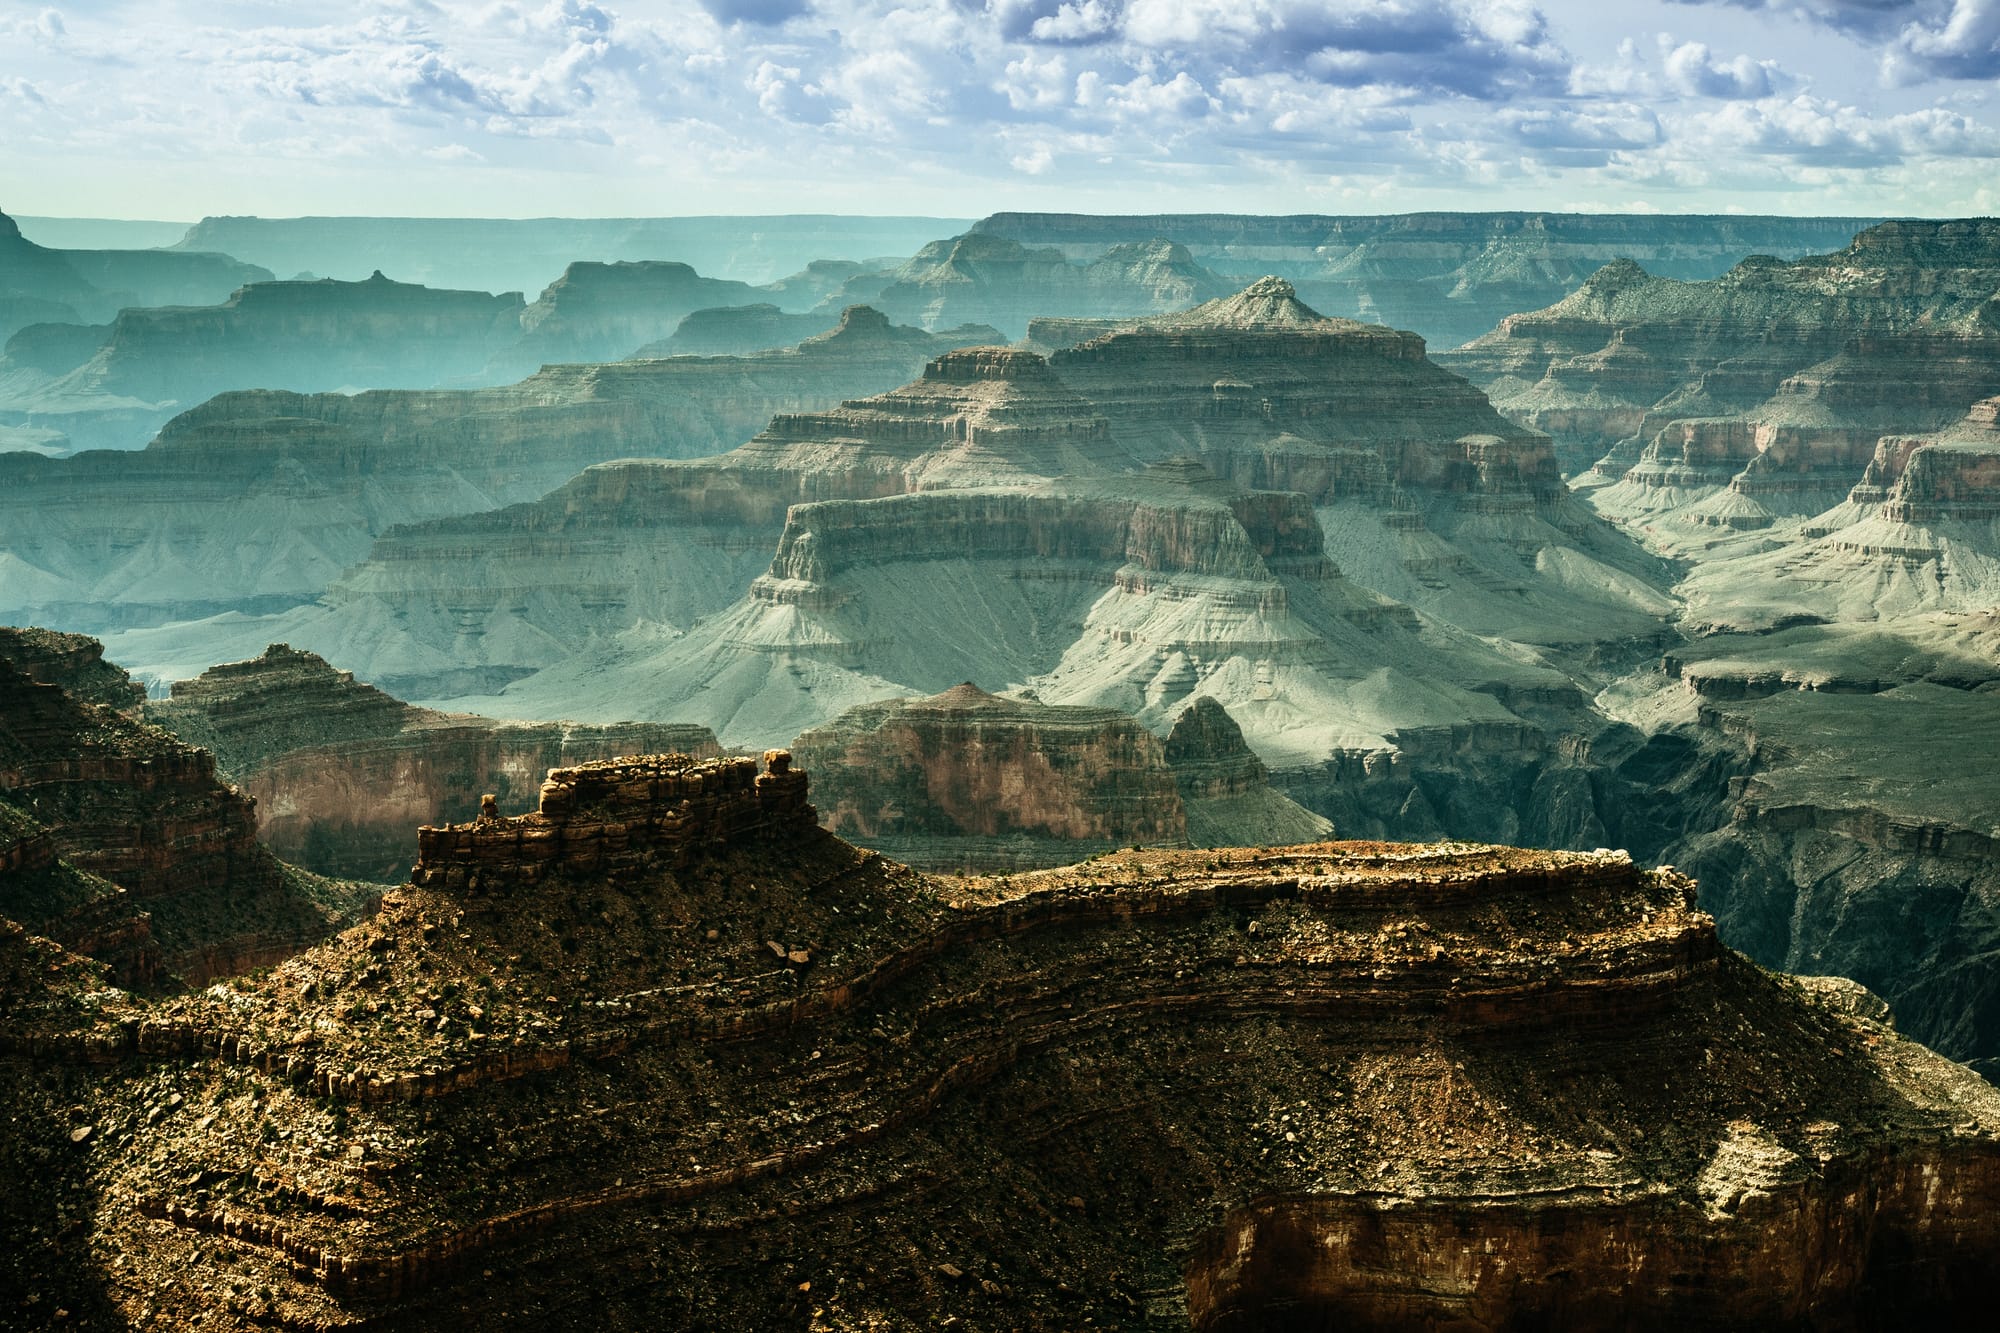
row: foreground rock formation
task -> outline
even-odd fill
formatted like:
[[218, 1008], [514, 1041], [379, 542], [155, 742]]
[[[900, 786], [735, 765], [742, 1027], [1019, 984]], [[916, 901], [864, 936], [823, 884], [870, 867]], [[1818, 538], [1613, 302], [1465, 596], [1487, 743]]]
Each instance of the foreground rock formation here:
[[149, 719], [213, 753], [222, 769], [256, 805], [258, 837], [281, 859], [311, 871], [350, 879], [396, 882], [407, 872], [409, 827], [473, 818], [488, 797], [506, 812], [532, 805], [548, 768], [628, 754], [674, 752], [709, 760], [721, 752], [707, 728], [684, 724], [628, 723], [597, 726], [560, 722], [520, 723], [414, 708], [307, 653], [279, 643], [255, 659], [214, 667], [194, 680], [175, 682], [169, 699], [146, 708]]
[[[280, 863], [258, 840], [253, 802], [218, 778], [212, 755], [104, 703], [87, 702], [89, 692], [118, 694], [96, 682], [104, 667], [96, 655], [34, 631], [0, 629], [0, 803], [9, 809], [0, 912], [107, 964], [121, 983], [135, 986], [172, 974], [196, 983], [278, 961], [348, 922], [369, 894], [357, 886], [323, 880]], [[94, 684], [75, 696], [62, 682], [80, 677]]]
[[1128, 846], [1163, 847], [1282, 844], [1324, 837], [1332, 826], [1270, 788], [1265, 771], [1222, 706], [1203, 696], [1184, 710], [1165, 745], [1127, 714], [1101, 707], [1058, 706], [998, 697], [966, 683], [932, 697], [861, 705], [798, 737], [790, 748], [815, 777], [824, 826], [835, 833], [919, 868], [990, 871], [1059, 865]]
[[[538, 814], [421, 831], [417, 871], [369, 923], [255, 981], [157, 1005], [81, 997], [89, 974], [31, 936], [0, 937], [8, 1022], [5, 1157], [14, 1174], [0, 1261], [20, 1290], [84, 1323], [146, 1318], [229, 1327], [567, 1326], [586, 1307], [593, 1322], [663, 1328], [763, 1328], [1391, 1327], [1900, 1325], [1976, 1319], [2000, 1265], [2000, 1092], [1893, 1032], [1880, 1005], [1849, 982], [1768, 975], [1721, 947], [1684, 877], [1640, 870], [1622, 855], [1335, 843], [1272, 851], [1127, 853], [1064, 870], [993, 880], [931, 880], [819, 831], [801, 773], [778, 751], [765, 764], [657, 758], [552, 772]], [[54, 1220], [77, 1241], [54, 1247], [37, 1228]]]

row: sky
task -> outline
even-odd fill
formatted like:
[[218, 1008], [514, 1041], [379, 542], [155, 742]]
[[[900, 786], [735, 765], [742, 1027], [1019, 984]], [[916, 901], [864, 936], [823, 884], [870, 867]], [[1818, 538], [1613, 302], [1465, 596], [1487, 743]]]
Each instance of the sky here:
[[307, 0], [79, 0], [51, 5], [0, 0], [0, 209], [16, 214], [192, 220], [207, 215], [634, 216], [812, 211], [973, 217], [1004, 209], [1373, 213], [1436, 208], [1879, 215], [1991, 214], [2000, 195], [2000, 0], [863, 0], [525, 0], [521, 3]]

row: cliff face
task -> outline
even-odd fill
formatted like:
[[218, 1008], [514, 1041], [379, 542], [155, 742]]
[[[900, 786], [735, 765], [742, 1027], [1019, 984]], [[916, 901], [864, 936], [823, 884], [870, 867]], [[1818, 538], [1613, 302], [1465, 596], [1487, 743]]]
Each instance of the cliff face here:
[[1187, 846], [1186, 814], [1158, 740], [1128, 716], [1110, 709], [1050, 706], [999, 698], [967, 683], [935, 696], [863, 705], [799, 736], [791, 749], [812, 774], [825, 828], [909, 863], [945, 869], [1002, 869], [1061, 864], [1122, 846]]
[[[80, 949], [101, 949], [128, 981], [148, 979], [156, 961], [192, 982], [268, 964], [330, 933], [358, 904], [351, 886], [328, 884], [285, 867], [258, 843], [252, 802], [217, 778], [212, 754], [102, 705], [82, 701], [6, 661], [0, 663], [0, 798], [38, 825], [46, 853], [89, 877], [98, 890], [50, 884], [45, 899], [15, 885], [9, 914]], [[123, 927], [112, 930], [106, 903], [114, 897], [124, 906]], [[62, 677], [74, 664], [43, 655], [41, 669]]]
[[1724, 937], [1766, 965], [1853, 976], [1892, 1001], [1906, 1029], [1950, 1055], [1991, 1069], [2000, 1057], [2000, 951], [2000, 886], [1991, 872], [1996, 825], [1983, 754], [1994, 741], [1993, 683], [2000, 654], [2000, 623], [1989, 611], [1842, 625], [1812, 624], [1752, 635], [1716, 634], [1673, 648], [1649, 696], [1633, 681], [1631, 715], [1651, 717], [1651, 736], [1606, 744], [1596, 761], [1599, 808], [1608, 840], [1699, 873]]
[[[24, 1220], [0, 1262], [32, 1265], [49, 1296], [181, 1321], [402, 1328], [499, 1318], [552, 1328], [584, 1301], [595, 1319], [665, 1328], [903, 1327], [952, 1318], [968, 1328], [1457, 1324], [1480, 1329], [1618, 1320], [1711, 1327], [1964, 1321], [1995, 1277], [2000, 1093], [1895, 1033], [1852, 983], [1773, 977], [1721, 948], [1686, 879], [1609, 854], [1565, 855], [1492, 848], [1320, 843], [1278, 851], [1125, 853], [1061, 871], [993, 879], [931, 880], [816, 830], [804, 775], [777, 751], [764, 764], [659, 758], [557, 771], [536, 814], [421, 830], [417, 872], [367, 925], [232, 991], [89, 1012], [51, 969], [9, 1002], [20, 1041], [1, 1054], [14, 1125], [89, 1125], [68, 1137], [103, 1188], [83, 1217], [90, 1263], [52, 1263]], [[35, 1172], [18, 1207], [29, 1215], [61, 1178]]]
[[1114, 245], [1157, 236], [1186, 247], [1195, 261], [1218, 275], [1240, 281], [1266, 273], [1286, 277], [1321, 311], [1417, 331], [1435, 347], [1454, 347], [1491, 330], [1506, 316], [1558, 302], [1602, 266], [1622, 258], [1637, 260], [1651, 272], [1682, 280], [1712, 279], [1749, 255], [1801, 256], [1838, 250], [1872, 219], [1678, 215], [1667, 218], [1575, 214], [1465, 213], [1364, 216], [1102, 215], [999, 213], [978, 222], [974, 232], [1057, 250], [1072, 261], [1093, 259]]
[[[1490, 333], [1439, 360], [1488, 389], [1503, 412], [1554, 434], [1573, 472], [1597, 458], [1600, 483], [1617, 482], [1661, 429], [1676, 419], [1743, 415], [1760, 424], [1831, 433], [1830, 447], [1842, 449], [1841, 430], [1929, 429], [1943, 426], [1988, 392], [2000, 347], [1986, 311], [2000, 286], [2000, 229], [1989, 220], [1885, 222], [1860, 234], [1842, 250], [1786, 262], [1759, 255], [1711, 281], [1690, 283], [1654, 276], [1628, 260], [1607, 265], [1572, 295], [1546, 309], [1510, 316]], [[1642, 496], [1606, 495], [1605, 503], [1625, 509], [1645, 504]]]
[[53, 321], [75, 323], [109, 320], [123, 307], [218, 302], [244, 283], [269, 280], [272, 273], [221, 253], [132, 250], [68, 250], [43, 247], [24, 238], [13, 220], [0, 212], [0, 342], [27, 325]]
[[[392, 533], [338, 588], [315, 647], [401, 689], [496, 715], [697, 720], [734, 745], [776, 744], [868, 701], [939, 690], [963, 679], [1032, 687], [1045, 703], [1117, 708], [1163, 734], [1196, 695], [1214, 695], [1293, 794], [1344, 826], [1440, 834], [1440, 819], [1471, 810], [1484, 837], [1574, 829], [1539, 810], [1535, 772], [1553, 749], [1548, 730], [1585, 724], [1576, 680], [1600, 646], [1658, 634], [1668, 603], [1658, 567], [1569, 498], [1542, 437], [1508, 425], [1465, 383], [1426, 364], [1417, 338], [1317, 316], [1281, 281], [1175, 316], [1100, 327], [1046, 357], [1021, 349], [966, 349], [937, 359], [907, 387], [819, 412], [782, 415], [748, 445], [713, 460], [606, 464], [534, 506]], [[475, 667], [504, 691], [467, 694]], [[1423, 792], [1411, 783], [1436, 769], [1453, 771]]]
[[[491, 374], [502, 379], [530, 372], [546, 363], [616, 361], [672, 333], [682, 320], [697, 309], [750, 302], [759, 292], [747, 283], [701, 276], [689, 264], [661, 261], [572, 263], [520, 316], [521, 340], [495, 359]], [[824, 323], [800, 336], [825, 329]]]
[[866, 298], [895, 317], [935, 329], [969, 321], [991, 325], [1018, 338], [1034, 318], [1056, 316], [1127, 316], [1172, 311], [1225, 294], [1232, 285], [1199, 266], [1183, 247], [1163, 240], [1139, 240], [1110, 247], [1084, 264], [1070, 264], [1058, 250], [1030, 248], [991, 234], [977, 231], [925, 246], [885, 284], [864, 278]]
[[488, 796], [504, 811], [531, 804], [549, 768], [626, 754], [676, 752], [707, 760], [721, 754], [711, 733], [700, 726], [646, 723], [587, 726], [563, 723], [510, 723], [411, 707], [308, 653], [273, 644], [259, 659], [213, 667], [196, 680], [175, 682], [170, 700], [148, 707], [148, 717], [209, 751], [256, 806], [259, 838], [280, 858], [321, 874], [390, 883], [407, 872], [409, 827], [472, 818]]
[[[267, 392], [225, 394], [174, 419], [145, 451], [56, 459], [0, 454], [0, 613], [100, 629], [211, 615], [227, 609], [264, 610], [313, 598], [368, 551], [369, 541], [395, 524], [480, 511], [541, 496], [589, 465], [607, 458], [713, 452], [748, 437], [778, 412], [816, 407], [904, 382], [949, 342], [890, 326], [873, 312], [855, 311], [831, 332], [791, 350], [752, 358], [690, 359], [555, 368], [515, 385], [496, 389], [313, 395]], [[293, 626], [253, 626], [249, 641], [206, 644], [165, 660], [121, 643], [121, 657], [149, 678], [195, 675], [215, 661], [254, 653]]]

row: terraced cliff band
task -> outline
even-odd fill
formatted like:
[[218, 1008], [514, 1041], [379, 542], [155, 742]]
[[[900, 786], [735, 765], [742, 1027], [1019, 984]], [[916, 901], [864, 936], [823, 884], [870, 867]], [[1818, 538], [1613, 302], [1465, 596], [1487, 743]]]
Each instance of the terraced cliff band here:
[[562, 1328], [575, 1318], [661, 1328], [1170, 1328], [1630, 1326], [1953, 1323], [1982, 1310], [2000, 1254], [2000, 1091], [1894, 1033], [1880, 1005], [1851, 983], [1766, 974], [1720, 946], [1685, 877], [1613, 854], [1330, 842], [1262, 852], [1128, 852], [1037, 875], [931, 879], [815, 828], [802, 775], [777, 751], [761, 764], [651, 757], [552, 773], [539, 815], [427, 831], [416, 881], [385, 898], [379, 917], [255, 981], [153, 1006], [77, 997], [86, 979], [29, 936], [4, 939], [13, 1143], [57, 1133], [94, 1202], [78, 1214], [95, 1258], [43, 1270], [85, 1314], [243, 1327], [432, 1328], [442, 1321]]

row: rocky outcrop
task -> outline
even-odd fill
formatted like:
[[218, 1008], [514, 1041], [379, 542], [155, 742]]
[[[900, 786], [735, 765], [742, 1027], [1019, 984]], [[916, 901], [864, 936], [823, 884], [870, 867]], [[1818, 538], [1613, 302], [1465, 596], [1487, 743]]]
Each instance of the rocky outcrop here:
[[[149, 943], [156, 941], [168, 969], [193, 981], [263, 966], [332, 933], [360, 903], [354, 886], [331, 884], [285, 867], [257, 841], [253, 803], [217, 777], [211, 753], [190, 747], [168, 732], [68, 694], [61, 686], [34, 679], [7, 662], [0, 662], [0, 797], [45, 830], [48, 848], [73, 868], [123, 891], [151, 917]], [[16, 902], [14, 916], [81, 949], [91, 943], [75, 932], [100, 933], [106, 929], [102, 911], [73, 895], [51, 901]], [[135, 928], [123, 933], [138, 941], [148, 933]]]
[[[903, 383], [950, 342], [891, 326], [873, 311], [855, 310], [830, 332], [795, 349], [747, 358], [673, 360], [555, 368], [513, 386], [480, 390], [311, 395], [269, 392], [226, 394], [175, 418], [144, 451], [57, 459], [0, 454], [0, 612], [84, 628], [108, 629], [209, 616], [224, 610], [268, 611], [315, 598], [392, 526], [538, 498], [591, 464], [609, 458], [710, 453], [748, 438], [779, 412], [806, 410]], [[148, 642], [118, 644], [121, 658], [150, 680], [186, 678], [216, 661], [252, 655], [276, 637], [320, 648], [286, 624], [249, 626], [245, 641], [207, 639], [159, 656]], [[448, 564], [430, 576], [452, 578], [463, 572]]]
[[146, 691], [122, 669], [104, 660], [103, 643], [88, 636], [55, 632], [39, 628], [0, 626], [0, 658], [9, 659], [16, 669], [35, 681], [60, 687], [73, 701], [102, 706], [131, 716], [144, 706]]
[[[1574, 472], [1595, 459], [1601, 485], [1623, 478], [1658, 432], [1676, 419], [1733, 416], [1797, 432], [1808, 444], [1821, 431], [1835, 450], [1855, 447], [1841, 432], [1939, 428], [1989, 392], [2000, 348], [1986, 310], [2000, 288], [2000, 230], [1990, 220], [1885, 222], [1862, 233], [1840, 251], [1784, 262], [1758, 255], [1712, 281], [1691, 283], [1655, 276], [1629, 260], [1608, 265], [1570, 296], [1546, 309], [1509, 316], [1492, 332], [1439, 360], [1486, 388], [1509, 416], [1552, 433]], [[1602, 501], [1625, 510], [1644, 503], [1639, 497], [1611, 494]]]
[[978, 222], [975, 231], [1032, 246], [1055, 248], [1072, 261], [1093, 259], [1114, 245], [1157, 236], [1186, 247], [1196, 263], [1239, 282], [1266, 273], [1291, 279], [1314, 306], [1337, 314], [1417, 331], [1436, 347], [1454, 347], [1489, 331], [1506, 316], [1558, 302], [1608, 262], [1631, 258], [1662, 276], [1691, 281], [1713, 278], [1750, 255], [1793, 257], [1837, 250], [1872, 219], [1677, 215], [1657, 218], [1582, 214], [1469, 212], [1366, 216], [1114, 215], [999, 213]]
[[[778, 753], [767, 766], [657, 761], [554, 775], [541, 814], [426, 832], [418, 876], [361, 929], [234, 990], [85, 1017], [44, 981], [6, 1055], [18, 1089], [69, 1075], [92, 1177], [112, 1184], [85, 1218], [102, 1304], [235, 1327], [258, 1321], [415, 1327], [511, 1315], [541, 1328], [584, 1300], [597, 1318], [667, 1328], [762, 1328], [806, 1316], [828, 1325], [1266, 1327], [1283, 1320], [1503, 1327], [1620, 1312], [1710, 1327], [1964, 1319], [1991, 1284], [2000, 1183], [2000, 1093], [1895, 1033], [1852, 983], [1773, 977], [1721, 948], [1686, 879], [1610, 853], [1563, 855], [1494, 848], [1321, 843], [1279, 851], [1122, 853], [1059, 872], [934, 881], [814, 830], [803, 777]], [[29, 1124], [66, 1114], [23, 1101]]]
[[790, 748], [814, 779], [823, 825], [833, 833], [911, 864], [946, 870], [1022, 869], [1061, 864], [1125, 846], [1187, 846], [1187, 815], [1159, 741], [1129, 716], [1108, 708], [1058, 707], [991, 695], [968, 682], [929, 698], [891, 700], [852, 708], [829, 724], [801, 733]]
[[1036, 317], [1080, 316], [1113, 317], [1169, 312], [1225, 294], [1232, 285], [1199, 266], [1182, 246], [1154, 238], [1112, 246], [1086, 264], [1071, 264], [1058, 250], [1030, 248], [989, 233], [976, 231], [925, 246], [884, 285], [870, 278], [849, 292], [879, 306], [893, 317], [933, 329], [966, 322], [988, 324], [1018, 338]]
[[1222, 705], [1204, 694], [1193, 699], [1174, 720], [1164, 743], [1164, 756], [1175, 777], [1186, 813], [1189, 843], [1196, 847], [1281, 845], [1327, 838], [1335, 831], [1331, 821], [1302, 807], [1270, 786], [1268, 769], [1248, 745], [1239, 726]]
[[280, 643], [256, 659], [214, 667], [195, 680], [175, 682], [169, 700], [149, 706], [148, 718], [214, 753], [224, 772], [255, 802], [259, 836], [281, 859], [315, 872], [348, 879], [395, 882], [407, 872], [409, 827], [472, 819], [487, 799], [502, 811], [532, 804], [549, 768], [633, 754], [677, 752], [708, 760], [721, 752], [706, 727], [665, 723], [630, 723], [593, 726], [559, 722], [518, 723], [412, 707], [313, 656]]
[[[687, 263], [660, 261], [574, 262], [520, 314], [521, 340], [496, 357], [490, 371], [494, 379], [510, 379], [552, 362], [608, 362], [633, 355], [635, 350], [669, 336], [690, 313], [709, 307], [749, 302], [758, 292], [747, 283], [701, 276]], [[828, 327], [823, 323], [799, 335], [804, 337]], [[798, 342], [795, 338], [763, 348]]]

